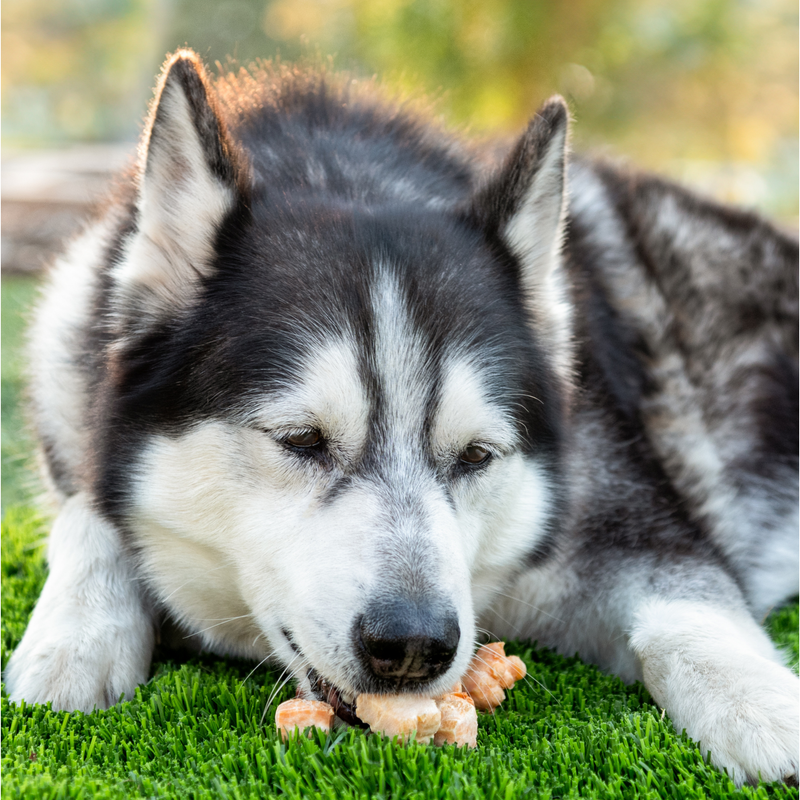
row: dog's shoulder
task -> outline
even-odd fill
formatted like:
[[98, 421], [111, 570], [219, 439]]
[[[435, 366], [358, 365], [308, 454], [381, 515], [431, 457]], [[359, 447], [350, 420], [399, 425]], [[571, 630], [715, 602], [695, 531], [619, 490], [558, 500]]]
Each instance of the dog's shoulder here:
[[[691, 517], [706, 530], [744, 582], [749, 599], [762, 611], [797, 580], [784, 566], [793, 560], [785, 555], [796, 550], [798, 414], [797, 395], [798, 369], [798, 240], [751, 212], [730, 208], [661, 178], [604, 163], [576, 159], [571, 170], [571, 212], [566, 254], [573, 283], [581, 358], [579, 363], [584, 389], [607, 406], [657, 463]], [[763, 530], [780, 531], [765, 545]]]

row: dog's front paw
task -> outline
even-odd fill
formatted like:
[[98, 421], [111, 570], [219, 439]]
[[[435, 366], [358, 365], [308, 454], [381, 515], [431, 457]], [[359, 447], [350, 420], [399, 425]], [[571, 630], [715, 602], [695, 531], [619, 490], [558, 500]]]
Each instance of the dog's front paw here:
[[52, 702], [54, 709], [91, 711], [96, 708], [106, 708], [119, 700], [123, 692], [130, 698], [136, 686], [146, 680], [154, 643], [154, 634], [152, 618], [117, 529], [95, 512], [90, 498], [78, 493], [66, 501], [53, 526], [49, 548], [50, 573], [22, 640], [9, 661], [3, 677], [11, 700], [38, 703]]
[[95, 709], [105, 709], [117, 702], [123, 694], [130, 698], [136, 686], [146, 680], [150, 653], [144, 658], [119, 642], [92, 641], [79, 636], [76, 640], [53, 639], [36, 642], [23, 641], [10, 660], [4, 676], [9, 698], [16, 702], [42, 703], [51, 702], [54, 710], [80, 710], [88, 713]]
[[17, 702], [41, 703], [52, 702], [53, 709], [90, 712], [95, 708], [104, 709], [117, 702], [123, 693], [132, 698], [135, 687], [146, 680], [154, 641], [153, 626], [140, 606], [110, 602], [102, 609], [81, 604], [74, 599], [61, 598], [58, 604], [51, 603], [46, 589], [36, 608], [26, 633], [10, 659], [3, 676], [10, 699]]
[[665, 624], [651, 626], [648, 637], [641, 630], [633, 642], [642, 662], [644, 681], [657, 703], [667, 711], [678, 731], [685, 730], [717, 767], [725, 769], [737, 785], [781, 780], [797, 783], [800, 743], [800, 679], [776, 660], [780, 658], [764, 634], [754, 624], [750, 630], [738, 628], [728, 620], [704, 618], [709, 627], [698, 624], [693, 628], [688, 617], [681, 626], [676, 614]]
[[711, 762], [728, 773], [737, 784], [780, 780], [798, 782], [798, 749], [800, 745], [800, 680], [787, 669], [769, 660], [756, 657], [747, 662], [720, 669], [718, 665], [702, 664], [687, 665], [683, 680], [676, 675], [676, 685], [672, 694], [679, 699], [670, 703], [669, 710], [677, 729], [685, 728], [689, 736], [699, 742], [703, 754], [710, 751]]

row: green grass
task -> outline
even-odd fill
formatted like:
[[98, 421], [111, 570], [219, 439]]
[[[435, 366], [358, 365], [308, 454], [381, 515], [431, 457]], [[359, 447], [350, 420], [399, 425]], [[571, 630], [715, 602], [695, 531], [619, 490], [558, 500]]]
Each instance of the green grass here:
[[[798, 789], [775, 785], [736, 790], [727, 777], [706, 765], [697, 747], [684, 736], [676, 734], [641, 685], [629, 687], [576, 659], [567, 659], [524, 643], [510, 643], [507, 650], [525, 658], [531, 678], [510, 692], [507, 702], [493, 715], [481, 715], [477, 751], [398, 744], [356, 730], [281, 743], [273, 728], [274, 703], [261, 724], [266, 702], [280, 675], [263, 668], [250, 676], [253, 664], [216, 658], [186, 658], [175, 652], [157, 651], [150, 681], [130, 699], [109, 710], [91, 714], [54, 712], [45, 706], [12, 705], [2, 697], [2, 771], [4, 796], [23, 798], [247, 798], [251, 797], [324, 798], [569, 798], [798, 798]], [[2, 665], [20, 639], [46, 575], [42, 546], [47, 524], [26, 502], [27, 481], [20, 476], [24, 458], [7, 458], [4, 450], [4, 492], [9, 485], [16, 501], [4, 513], [2, 537]], [[18, 402], [20, 362], [13, 352], [20, 325], [6, 319], [5, 310], [23, 308], [33, 295], [29, 281], [3, 285], [3, 408], [4, 448], [7, 421], [19, 425], [18, 407], [6, 407], [6, 378]], [[796, 603], [770, 617], [769, 628], [773, 638], [791, 651], [794, 664], [798, 658], [798, 607]], [[6, 344], [12, 351], [10, 375], [6, 375]], [[289, 685], [278, 694], [277, 703], [293, 694]], [[20, 427], [9, 440], [24, 446]]]

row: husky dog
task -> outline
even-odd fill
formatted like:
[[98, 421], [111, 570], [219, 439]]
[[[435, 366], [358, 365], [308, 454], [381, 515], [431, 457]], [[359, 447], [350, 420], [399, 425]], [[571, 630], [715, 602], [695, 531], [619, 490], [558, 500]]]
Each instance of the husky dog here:
[[526, 637], [645, 684], [656, 702], [737, 782], [796, 778], [798, 768], [798, 681], [759, 624], [767, 610], [798, 592], [798, 245], [755, 215], [718, 206], [662, 180], [576, 159], [567, 166], [568, 112], [560, 97], [545, 103], [500, 165], [352, 83], [307, 71], [273, 68], [210, 83], [196, 54], [183, 50], [166, 62], [144, 137], [139, 168], [119, 197], [55, 265], [32, 328], [32, 400], [46, 473], [61, 506], [49, 542], [50, 576], [5, 676], [10, 698], [87, 711], [109, 706], [147, 679], [155, 638], [165, 620], [200, 639], [205, 650], [283, 664], [307, 694], [330, 693], [345, 720], [359, 692], [443, 692], [466, 670], [480, 624], [499, 637]]

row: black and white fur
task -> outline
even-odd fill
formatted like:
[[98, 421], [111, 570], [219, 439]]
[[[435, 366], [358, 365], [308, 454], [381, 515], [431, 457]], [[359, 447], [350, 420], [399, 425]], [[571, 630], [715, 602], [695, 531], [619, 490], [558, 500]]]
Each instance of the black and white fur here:
[[[49, 544], [50, 577], [5, 675], [9, 697], [71, 709], [105, 708], [146, 680], [157, 630], [168, 619], [208, 650], [285, 664], [308, 692], [315, 674], [349, 700], [361, 691], [442, 691], [465, 670], [480, 625], [499, 637], [528, 637], [646, 684], [655, 701], [738, 782], [796, 778], [798, 769], [798, 681], [758, 623], [767, 611], [798, 591], [797, 422], [797, 243], [754, 215], [714, 205], [662, 180], [576, 159], [566, 165], [568, 113], [559, 97], [544, 105], [500, 166], [412, 115], [376, 100], [358, 85], [315, 73], [278, 68], [210, 84], [195, 54], [181, 50], [165, 66], [142, 146], [140, 167], [120, 196], [54, 266], [33, 326], [31, 392], [46, 474], [60, 505]], [[387, 680], [365, 660], [362, 633], [446, 624], [458, 645], [440, 667]], [[314, 446], [292, 445], [310, 434]]]

